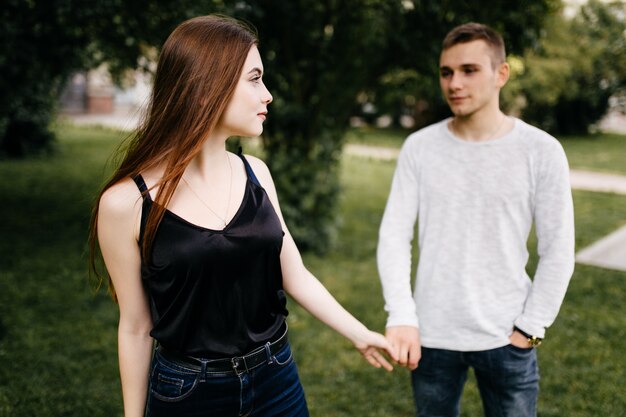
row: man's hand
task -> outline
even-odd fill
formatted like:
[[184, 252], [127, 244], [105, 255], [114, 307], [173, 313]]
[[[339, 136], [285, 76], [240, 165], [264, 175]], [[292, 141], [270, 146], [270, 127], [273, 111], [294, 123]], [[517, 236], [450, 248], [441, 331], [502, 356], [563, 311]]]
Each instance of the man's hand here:
[[398, 360], [398, 364], [411, 370], [415, 370], [421, 357], [421, 348], [418, 328], [411, 326], [392, 326], [386, 328], [386, 336], [389, 341], [395, 350]]
[[511, 346], [512, 345], [519, 348], [524, 349], [530, 349], [531, 347], [528, 342], [528, 338], [516, 330], [515, 329], [509, 338]]

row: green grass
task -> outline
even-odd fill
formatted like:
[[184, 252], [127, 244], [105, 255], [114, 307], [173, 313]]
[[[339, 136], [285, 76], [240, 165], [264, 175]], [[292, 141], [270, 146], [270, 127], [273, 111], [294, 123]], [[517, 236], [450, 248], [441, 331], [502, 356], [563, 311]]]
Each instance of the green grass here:
[[610, 134], [598, 134], [582, 137], [565, 137], [561, 141], [568, 157], [570, 165], [574, 168], [626, 175], [626, 135]]
[[[569, 163], [572, 168], [589, 170], [626, 175], [626, 135], [612, 134], [594, 134], [596, 135], [559, 137], [568, 157]], [[395, 148], [399, 148], [405, 139], [412, 131], [369, 128], [350, 129], [346, 137], [347, 143], [364, 144]]]
[[[0, 219], [0, 356], [0, 417], [96, 416], [122, 416], [116, 353], [117, 308], [103, 290], [95, 293], [86, 275], [85, 238], [92, 198], [105, 175], [105, 163], [122, 134], [104, 130], [90, 130], [60, 126], [60, 139], [54, 157], [0, 162]], [[626, 407], [623, 383], [626, 377], [626, 361], [623, 354], [626, 343], [626, 273], [577, 265], [563, 308], [539, 353], [542, 377], [539, 410], [540, 417], [620, 416]], [[398, 369], [391, 374], [369, 367], [347, 341], [311, 317], [294, 303], [290, 303], [291, 338], [312, 415], [327, 417], [406, 417], [414, 415], [407, 370]], [[307, 265], [351, 312], [373, 329], [382, 330], [385, 321], [381, 291], [376, 271], [375, 254], [377, 232], [395, 163], [344, 157], [342, 163], [342, 185], [339, 237], [338, 245], [325, 257], [305, 255]], [[626, 196], [575, 191], [577, 247], [585, 246], [626, 222]], [[480, 416], [480, 401], [474, 381], [470, 378], [463, 401], [463, 416]], [[586, 144], [581, 139], [576, 152], [592, 154], [598, 143], [595, 137]], [[533, 256], [529, 269], [537, 262]]]
[[412, 131], [401, 129], [382, 129], [370, 127], [363, 127], [361, 128], [353, 128], [348, 131], [345, 138], [348, 143], [362, 144], [367, 145], [399, 148], [405, 139]]

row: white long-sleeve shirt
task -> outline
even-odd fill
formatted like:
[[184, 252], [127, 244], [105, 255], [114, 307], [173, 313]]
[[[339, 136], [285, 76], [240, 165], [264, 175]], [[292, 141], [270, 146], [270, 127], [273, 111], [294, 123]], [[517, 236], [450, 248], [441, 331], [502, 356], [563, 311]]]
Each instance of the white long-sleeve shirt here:
[[[422, 346], [462, 351], [486, 350], [507, 345], [514, 324], [528, 333], [543, 337], [546, 328], [553, 323], [561, 306], [574, 266], [574, 232], [573, 209], [567, 159], [559, 142], [548, 134], [516, 118], [512, 132], [503, 137], [485, 142], [468, 142], [455, 137], [448, 129], [448, 119], [414, 133], [407, 138], [401, 150], [380, 229], [377, 257], [388, 319], [387, 326], [410, 325], [419, 327]], [[525, 270], [528, 259], [527, 240], [534, 221], [538, 242], [539, 263], [532, 281]], [[419, 260], [414, 291], [411, 290], [411, 246], [416, 220], [418, 225]]]

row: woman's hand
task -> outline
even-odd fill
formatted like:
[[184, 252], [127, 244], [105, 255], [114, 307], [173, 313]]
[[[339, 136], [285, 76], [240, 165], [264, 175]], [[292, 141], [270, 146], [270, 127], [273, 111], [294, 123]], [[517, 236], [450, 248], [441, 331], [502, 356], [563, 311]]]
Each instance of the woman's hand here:
[[353, 342], [355, 346], [367, 361], [373, 366], [377, 368], [383, 367], [388, 371], [392, 371], [393, 367], [389, 361], [385, 357], [381, 351], [384, 351], [392, 360], [397, 362], [398, 359], [396, 355], [395, 350], [386, 338], [381, 334], [368, 330], [366, 330], [363, 335]]
[[386, 352], [389, 357], [397, 361], [397, 355], [391, 344], [383, 335], [371, 331], [341, 306], [316, 277], [311, 274], [304, 265], [298, 249], [285, 223], [280, 208], [274, 184], [267, 166], [257, 158], [246, 156], [258, 178], [266, 191], [280, 219], [284, 234], [281, 256], [281, 265], [284, 288], [291, 297], [315, 317], [349, 339], [371, 365], [377, 368], [383, 367], [389, 371], [394, 369], [380, 351]]

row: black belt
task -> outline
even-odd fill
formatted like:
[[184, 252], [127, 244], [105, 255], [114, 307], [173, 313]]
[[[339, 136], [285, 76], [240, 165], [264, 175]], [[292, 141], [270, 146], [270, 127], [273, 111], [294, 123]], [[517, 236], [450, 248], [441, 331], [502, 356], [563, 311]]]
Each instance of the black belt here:
[[269, 342], [246, 355], [230, 358], [210, 360], [212, 359], [202, 359], [185, 355], [166, 349], [162, 346], [157, 346], [157, 352], [165, 359], [175, 364], [197, 372], [206, 373], [216, 373], [233, 372], [239, 375], [255, 368], [267, 362], [271, 362], [273, 358], [288, 342], [287, 329], [280, 338], [273, 342]]

